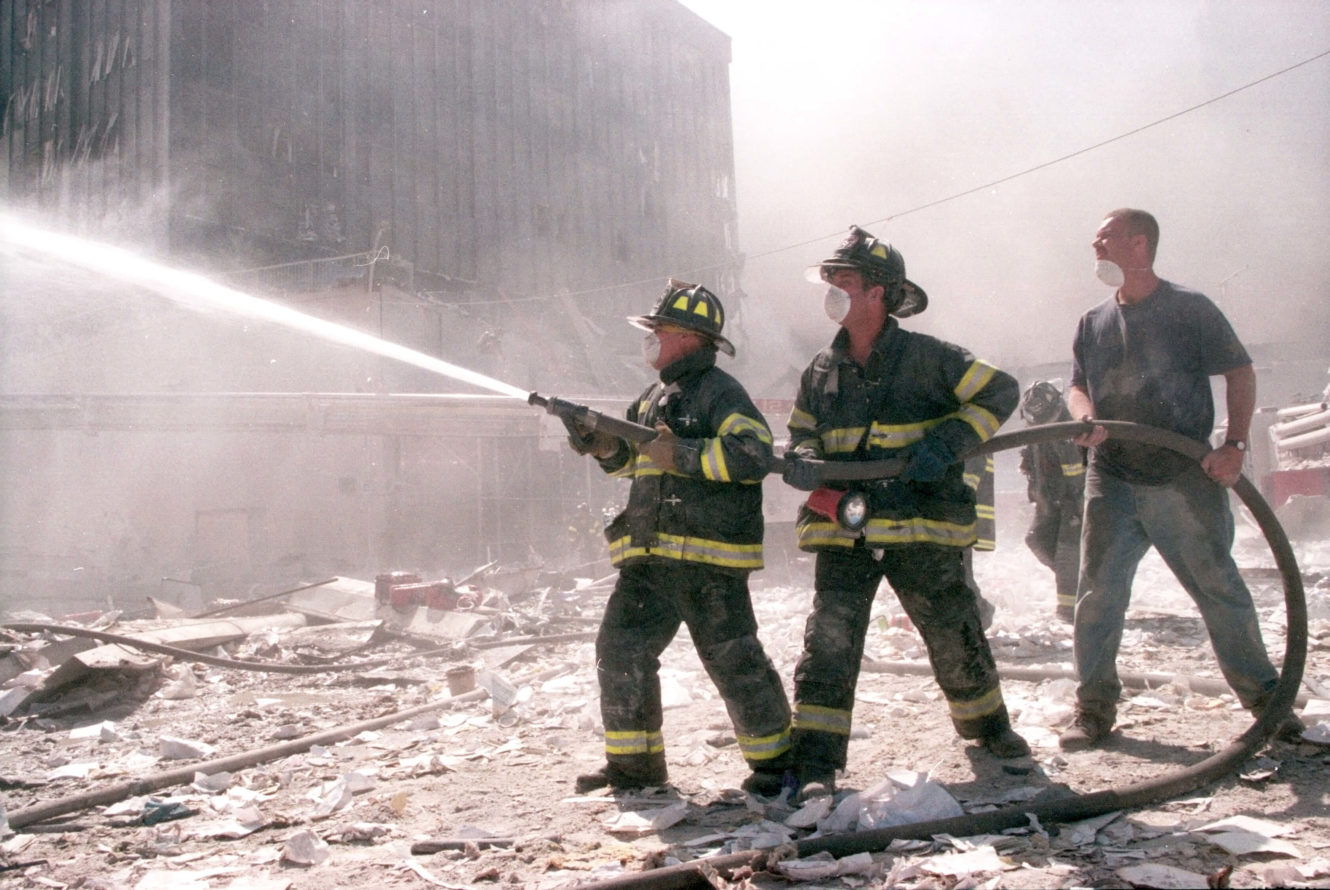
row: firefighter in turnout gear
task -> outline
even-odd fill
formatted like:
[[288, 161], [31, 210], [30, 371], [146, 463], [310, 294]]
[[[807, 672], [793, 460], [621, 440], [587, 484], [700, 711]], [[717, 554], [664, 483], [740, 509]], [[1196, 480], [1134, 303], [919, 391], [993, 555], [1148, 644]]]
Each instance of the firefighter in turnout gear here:
[[[1041, 563], [1054, 571], [1056, 589], [1056, 615], [1068, 624], [1073, 621], [1079, 573], [1081, 528], [1085, 479], [1085, 450], [1067, 439], [1024, 446], [1020, 453], [1020, 470], [1027, 478], [1028, 499], [1036, 509], [1024, 541]], [[1061, 392], [1051, 381], [1036, 381], [1023, 393], [1020, 405], [1021, 417], [1031, 426], [1073, 420]]]
[[854, 696], [873, 599], [884, 577], [925, 642], [935, 678], [946, 697], [954, 727], [963, 738], [977, 739], [997, 757], [1027, 756], [1030, 748], [1011, 728], [975, 594], [966, 583], [963, 553], [976, 542], [976, 492], [965, 483], [960, 455], [994, 435], [1016, 406], [1019, 390], [1015, 379], [959, 347], [901, 328], [896, 320], [925, 310], [927, 294], [906, 278], [903, 258], [893, 247], [854, 226], [833, 256], [809, 269], [809, 279], [824, 284], [826, 314], [843, 328], [805, 370], [789, 421], [791, 439], [783, 478], [792, 485], [809, 491], [821, 482], [815, 466], [800, 458], [846, 461], [904, 458], [908, 461], [900, 477], [857, 486], [868, 501], [867, 523], [853, 531], [805, 505], [796, 523], [800, 549], [816, 553], [815, 596], [795, 674], [794, 757], [802, 799], [834, 790], [835, 771], [845, 768]]
[[772, 456], [772, 433], [739, 381], [716, 366], [717, 350], [734, 356], [734, 346], [722, 335], [724, 315], [720, 301], [704, 287], [673, 280], [650, 314], [628, 320], [647, 331], [643, 356], [660, 376], [626, 411], [627, 420], [657, 429], [658, 437], [638, 447], [600, 431], [569, 437], [575, 451], [593, 455], [607, 473], [632, 479], [627, 506], [606, 528], [611, 560], [621, 573], [607, 604], [596, 643], [597, 669], [605, 734], [606, 765], [576, 780], [580, 793], [608, 785], [618, 790], [667, 782], [658, 658], [685, 623], [701, 661], [725, 702], [741, 752], [753, 773], [742, 782], [745, 790], [771, 795], [778, 794], [790, 755], [791, 711], [780, 677], [761, 646], [746, 579], [763, 565], [762, 481]]
[[964, 462], [964, 482], [975, 492], [976, 508], [976, 540], [973, 546], [964, 551], [964, 565], [967, 584], [975, 594], [980, 609], [982, 630], [988, 631], [995, 617], [996, 607], [983, 596], [973, 570], [973, 551], [996, 551], [996, 539], [995, 464], [994, 457], [990, 454], [970, 458]]

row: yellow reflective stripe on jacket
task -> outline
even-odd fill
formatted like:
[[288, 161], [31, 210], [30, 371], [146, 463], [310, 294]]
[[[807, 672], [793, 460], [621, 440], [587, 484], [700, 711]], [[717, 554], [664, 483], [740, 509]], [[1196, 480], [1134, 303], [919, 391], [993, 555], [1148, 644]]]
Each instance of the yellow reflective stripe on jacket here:
[[742, 754], [746, 760], [754, 761], [775, 759], [788, 751], [791, 746], [791, 728], [787, 727], [779, 733], [762, 737], [757, 737], [738, 735], [737, 741]]
[[958, 721], [975, 720], [989, 715], [1000, 709], [1004, 703], [1000, 688], [995, 688], [978, 698], [966, 702], [952, 701], [948, 702], [950, 713], [953, 719]]
[[901, 424], [887, 424], [876, 422], [872, 424], [868, 440], [869, 447], [880, 449], [897, 449], [904, 448], [924, 438], [929, 430], [940, 422], [940, 418]]
[[[752, 435], [767, 446], [773, 442], [772, 434], [765, 424], [738, 413], [727, 416], [719, 425], [716, 436], [707, 440], [700, 456], [700, 466], [703, 476], [710, 481], [728, 482], [732, 481], [726, 463], [724, 451], [724, 437]], [[761, 480], [742, 480], [746, 483], [757, 482]]]
[[[973, 545], [977, 539], [974, 523], [960, 524], [915, 517], [899, 520], [880, 518], [871, 519], [861, 536], [869, 547], [916, 543], [930, 543], [945, 546], [967, 547]], [[804, 550], [820, 547], [853, 547], [859, 535], [844, 530], [836, 522], [819, 519], [800, 523], [797, 528], [797, 544]]]
[[1002, 422], [991, 412], [986, 409], [974, 404], [966, 404], [946, 419], [955, 418], [967, 423], [984, 442], [995, 435]]
[[852, 453], [857, 449], [860, 442], [864, 437], [866, 427], [832, 429], [822, 433], [821, 438], [824, 455], [846, 454]]
[[992, 455], [986, 455], [984, 469], [982, 473], [971, 472], [968, 468], [971, 462], [967, 461], [965, 465], [966, 469], [963, 473], [963, 480], [966, 485], [977, 492], [980, 486], [982, 479], [982, 475], [991, 474], [995, 473], [995, 463]]
[[1061, 470], [1064, 477], [1074, 477], [1084, 475], [1085, 471], [1084, 463], [1078, 462], [1072, 463], [1067, 463], [1061, 464]]
[[653, 556], [737, 569], [756, 570], [763, 567], [762, 543], [742, 544], [675, 535], [658, 534], [655, 543], [649, 547], [632, 542], [630, 536], [624, 536], [613, 541], [609, 544], [611, 563], [616, 566], [630, 558]]
[[797, 430], [813, 431], [816, 427], [816, 420], [813, 415], [795, 406], [791, 410], [787, 423], [788, 428], [792, 431]]
[[795, 703], [794, 726], [801, 730], [817, 730], [846, 736], [850, 735], [852, 714], [848, 710], [832, 708], [804, 703]]
[[968, 403], [981, 391], [987, 386], [997, 372], [996, 368], [980, 360], [975, 360], [970, 365], [966, 372], [954, 388], [953, 393], [959, 402]]
[[618, 755], [652, 754], [664, 752], [663, 736], [660, 731], [631, 730], [625, 731], [614, 731], [606, 730], [605, 735], [605, 750], [608, 755]]

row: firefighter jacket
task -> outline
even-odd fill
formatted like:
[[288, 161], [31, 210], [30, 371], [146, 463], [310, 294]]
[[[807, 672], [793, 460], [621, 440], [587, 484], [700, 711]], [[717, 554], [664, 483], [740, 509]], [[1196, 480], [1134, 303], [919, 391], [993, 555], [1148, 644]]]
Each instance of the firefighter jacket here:
[[[1056, 509], [1069, 511], [1076, 515], [1081, 514], [1085, 481], [1085, 451], [1067, 439], [1024, 446], [1020, 453], [1020, 470], [1027, 478], [1028, 500], [1042, 510]], [[1061, 413], [1048, 422], [1060, 422], [1072, 420], [1065, 406]]]
[[763, 567], [762, 481], [772, 460], [772, 433], [739, 381], [715, 365], [716, 350], [703, 347], [661, 370], [661, 381], [648, 388], [626, 412], [627, 420], [652, 427], [664, 421], [679, 439], [674, 456], [676, 470], [665, 472], [626, 443], [599, 463], [610, 474], [633, 478], [627, 506], [606, 529], [612, 565], [620, 566], [644, 559], [662, 558], [703, 564], [743, 574]]
[[[802, 455], [832, 461], [879, 460], [906, 456], [906, 449], [925, 437], [935, 437], [956, 457], [992, 437], [1017, 406], [1020, 389], [1014, 377], [974, 357], [968, 351], [935, 338], [901, 329], [895, 318], [888, 318], [863, 368], [848, 354], [849, 334], [841, 329], [830, 346], [817, 355], [804, 373], [789, 421], [790, 447]], [[863, 489], [869, 502], [870, 518], [862, 533], [864, 544], [872, 548], [919, 543], [966, 547], [976, 543], [976, 492], [964, 482], [962, 462], [953, 463], [942, 480], [931, 483], [884, 480], [866, 484], [833, 483], [835, 487]], [[797, 529], [799, 548], [809, 551], [854, 547], [858, 536], [805, 506], [798, 512]]]
[[975, 492], [976, 504], [976, 541], [972, 548], [979, 551], [994, 551], [996, 547], [995, 461], [993, 455], [989, 454], [969, 458], [964, 463], [964, 482]]

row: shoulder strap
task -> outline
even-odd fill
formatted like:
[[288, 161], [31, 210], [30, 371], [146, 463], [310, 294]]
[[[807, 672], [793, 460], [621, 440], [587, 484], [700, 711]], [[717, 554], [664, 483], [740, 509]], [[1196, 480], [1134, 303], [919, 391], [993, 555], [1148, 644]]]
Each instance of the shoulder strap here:
[[[890, 338], [885, 354], [881, 378], [871, 383], [874, 387], [873, 395], [869, 401], [879, 409], [885, 404], [895, 385], [897, 378], [897, 371], [902, 360], [905, 349], [905, 339], [904, 332], [897, 330], [897, 336]], [[874, 417], [869, 417], [864, 432], [856, 449], [856, 453], [864, 454], [871, 431]]]

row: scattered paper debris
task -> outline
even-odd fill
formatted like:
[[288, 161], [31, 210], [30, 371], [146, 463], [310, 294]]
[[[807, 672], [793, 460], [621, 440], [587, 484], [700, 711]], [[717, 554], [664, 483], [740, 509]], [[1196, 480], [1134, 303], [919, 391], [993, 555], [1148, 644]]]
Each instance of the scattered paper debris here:
[[945, 877], [958, 877], [979, 873], [1005, 870], [1006, 866], [992, 845], [986, 845], [964, 852], [930, 857], [919, 863], [920, 869], [927, 873]]
[[606, 830], [614, 834], [641, 835], [661, 831], [681, 821], [687, 813], [688, 801], [679, 801], [666, 807], [635, 811], [624, 811], [606, 821]]
[[794, 881], [810, 881], [845, 875], [864, 874], [873, 868], [873, 859], [869, 853], [859, 853], [838, 859], [828, 852], [823, 852], [801, 859], [783, 860], [775, 864], [775, 871]]
[[321, 864], [329, 859], [331, 855], [331, 847], [313, 832], [308, 830], [301, 830], [288, 837], [283, 846], [282, 859], [297, 865], [313, 866]]

